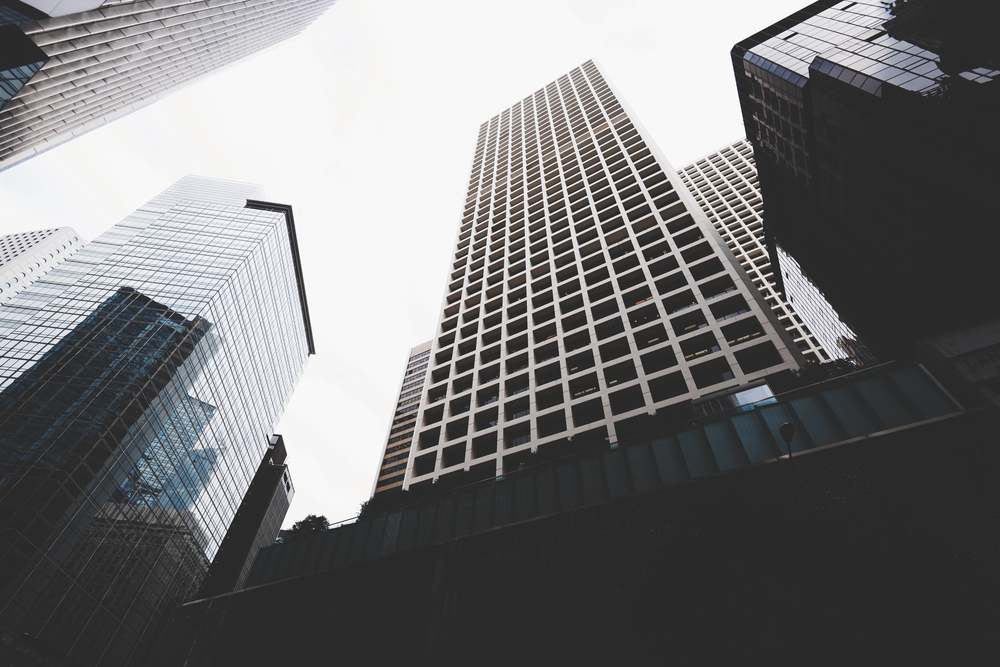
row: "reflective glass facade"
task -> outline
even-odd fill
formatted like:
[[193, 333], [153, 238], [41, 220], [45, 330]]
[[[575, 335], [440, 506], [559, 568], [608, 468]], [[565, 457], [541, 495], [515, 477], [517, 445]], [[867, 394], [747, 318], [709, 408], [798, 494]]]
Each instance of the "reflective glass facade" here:
[[996, 38], [1000, 4], [989, 0], [824, 1], [813, 4], [735, 45], [732, 56], [748, 140], [753, 143], [764, 201], [764, 217], [769, 236], [796, 260], [852, 329], [858, 332], [879, 358], [909, 357], [914, 339], [1000, 316], [993, 278], [996, 246], [1000, 244], [1000, 226], [995, 224], [995, 184], [1000, 175], [995, 157], [1000, 149], [1000, 135], [994, 128], [1000, 112], [1000, 43]]
[[[679, 175], [694, 197], [806, 359], [817, 363], [836, 358], [849, 357], [860, 366], [871, 365], [873, 358], [860, 352], [865, 349], [853, 332], [844, 322], [803, 272], [796, 261], [777, 247], [769, 254], [763, 219], [763, 204], [752, 146], [745, 140], [740, 140], [679, 170]], [[780, 263], [771, 264], [776, 257]]]
[[[129, 113], [195, 80], [298, 34], [333, 4], [332, 0], [97, 0], [93, 3], [80, 2], [43, 3], [58, 16], [18, 20], [13, 14], [0, 14], [0, 170]], [[21, 45], [13, 62], [14, 70], [4, 65], [4, 55], [15, 38]], [[20, 25], [2, 26], [4, 19]]]
[[27, 636], [78, 663], [88, 665], [142, 665], [170, 608], [194, 595], [246, 491], [312, 347], [291, 214], [280, 207], [247, 207], [246, 199], [262, 194], [254, 186], [186, 177], [0, 307], [0, 626], [9, 635]]

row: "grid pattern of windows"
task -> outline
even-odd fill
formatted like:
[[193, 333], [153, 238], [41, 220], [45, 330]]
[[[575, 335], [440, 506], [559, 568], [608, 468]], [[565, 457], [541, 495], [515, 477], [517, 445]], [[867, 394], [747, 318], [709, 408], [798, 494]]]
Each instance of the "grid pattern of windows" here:
[[401, 387], [389, 433], [380, 463], [373, 490], [373, 494], [400, 487], [403, 481], [403, 475], [398, 474], [406, 468], [405, 461], [409, 456], [416, 423], [415, 414], [423, 397], [423, 386], [427, 371], [431, 350], [431, 340], [411, 349], [404, 374]]
[[417, 418], [416, 450], [411, 454], [406, 483], [428, 483], [441, 474], [481, 465], [501, 471], [525, 450], [588, 430], [615, 439], [616, 425], [666, 405], [730, 387], [782, 368], [795, 368], [803, 361], [657, 148], [630, 117], [596, 65], [590, 61], [481, 125], [437, 335], [433, 342], [426, 395]]
[[809, 282], [792, 258], [778, 249], [781, 276], [775, 276], [765, 238], [762, 213], [763, 208], [752, 147], [746, 140], [741, 140], [678, 171], [680, 177], [782, 324], [806, 359], [820, 362], [843, 357], [853, 349], [843, 342], [856, 340], [856, 335], [841, 320], [816, 287]]
[[37, 281], [8, 305], [0, 305], [0, 540], [0, 623], [84, 665], [144, 665], [165, 615], [196, 592], [249, 485], [280, 416], [312, 348], [290, 213], [255, 208], [245, 200], [261, 194], [256, 186], [186, 177]]
[[0, 237], [0, 304], [9, 304], [13, 298], [85, 246], [71, 227], [64, 227], [18, 233]]
[[334, 0], [148, 0], [107, 2], [94, 11], [21, 23], [20, 30], [48, 55], [49, 59], [0, 111], [0, 168], [4, 168], [143, 106], [184, 85], [247, 56], [298, 34], [332, 4]]

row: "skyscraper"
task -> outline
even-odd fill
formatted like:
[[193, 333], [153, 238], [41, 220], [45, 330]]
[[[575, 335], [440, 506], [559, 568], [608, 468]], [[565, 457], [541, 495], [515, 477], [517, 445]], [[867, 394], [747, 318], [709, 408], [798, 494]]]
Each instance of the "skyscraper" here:
[[221, 545], [217, 554], [196, 595], [200, 599], [227, 593], [243, 585], [259, 548], [274, 544], [294, 495], [294, 491], [285, 461], [287, 454], [282, 436], [276, 434], [271, 437], [269, 445]]
[[372, 495], [402, 486], [416, 425], [416, 412], [422, 399], [432, 341], [411, 348], [403, 375], [393, 415], [379, 467], [373, 487]]
[[117, 1], [111, 0], [76, 0], [57, 2], [30, 0], [26, 3], [6, 0], [0, 3], [0, 170], [147, 105], [184, 85], [301, 32], [335, 0], [253, 0], [242, 1], [182, 0]]
[[481, 125], [439, 323], [432, 346], [426, 397], [417, 414], [416, 435], [405, 482], [407, 488], [426, 485], [440, 477], [465, 470], [491, 475], [517, 469], [537, 447], [575, 437], [616, 439], [648, 427], [650, 414], [666, 418], [674, 404], [690, 406], [710, 394], [717, 399], [763, 383], [768, 373], [799, 368], [804, 360], [761, 296], [648, 135], [629, 114], [596, 65], [590, 61]]
[[1000, 316], [1000, 301], [993, 292], [994, 249], [1000, 242], [994, 192], [1000, 171], [994, 158], [1000, 146], [994, 122], [1000, 113], [1000, 47], [994, 33], [1000, 17], [1000, 5], [989, 0], [823, 1], [813, 4], [735, 45], [732, 56], [747, 135], [753, 144], [764, 202], [764, 217], [769, 236], [788, 253], [881, 359], [913, 357], [914, 341]]
[[259, 187], [187, 176], [44, 276], [0, 310], [0, 614], [0, 631], [15, 644], [24, 636], [82, 665], [142, 665], [170, 608], [195, 594], [251, 481], [313, 345], [291, 208], [259, 201]]
[[0, 237], [0, 304], [9, 302], [17, 294], [25, 290], [30, 284], [49, 271], [83, 247], [83, 243], [73, 228], [67, 227], [56, 228], [17, 233]]
[[[855, 333], [845, 325], [817, 288], [802, 273], [797, 263], [777, 246], [769, 254], [763, 222], [763, 206], [752, 147], [746, 140], [740, 140], [690, 164], [678, 172], [682, 180], [724, 240], [807, 360], [818, 362], [848, 356], [861, 366], [872, 363], [873, 359], [864, 353]], [[780, 265], [772, 265], [772, 255], [780, 258]]]

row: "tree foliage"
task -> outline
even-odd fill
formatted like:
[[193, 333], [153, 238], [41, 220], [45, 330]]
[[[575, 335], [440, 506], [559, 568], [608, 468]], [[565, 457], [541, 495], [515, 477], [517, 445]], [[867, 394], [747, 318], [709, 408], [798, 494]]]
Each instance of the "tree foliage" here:
[[292, 537], [298, 535], [319, 531], [329, 530], [330, 522], [324, 515], [310, 515], [299, 521], [295, 522], [285, 537]]

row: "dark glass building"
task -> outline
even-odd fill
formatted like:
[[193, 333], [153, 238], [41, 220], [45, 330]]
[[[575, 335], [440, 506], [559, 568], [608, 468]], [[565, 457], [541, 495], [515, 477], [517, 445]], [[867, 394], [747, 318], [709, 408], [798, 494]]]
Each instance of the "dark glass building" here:
[[293, 488], [285, 460], [287, 455], [282, 435], [274, 434], [248, 490], [196, 595], [200, 599], [228, 593], [244, 584], [259, 549], [275, 542], [294, 494]]
[[313, 348], [290, 208], [256, 201], [261, 193], [255, 186], [186, 177], [0, 307], [0, 633], [11, 642], [45, 650], [80, 665], [142, 665], [170, 608], [195, 595], [249, 486], [278, 419]]
[[987, 320], [1000, 314], [1000, 302], [993, 293], [994, 249], [1000, 241], [993, 191], [1000, 172], [995, 159], [1000, 143], [995, 123], [1000, 113], [1000, 5], [989, 0], [823, 1], [813, 4], [735, 45], [732, 55], [747, 134], [753, 144], [764, 201], [765, 226], [769, 237], [797, 260], [802, 269], [880, 358], [911, 357], [915, 340]]
[[333, 4], [333, 0], [140, 0], [0, 0], [0, 170], [124, 115], [217, 70], [300, 33]]

